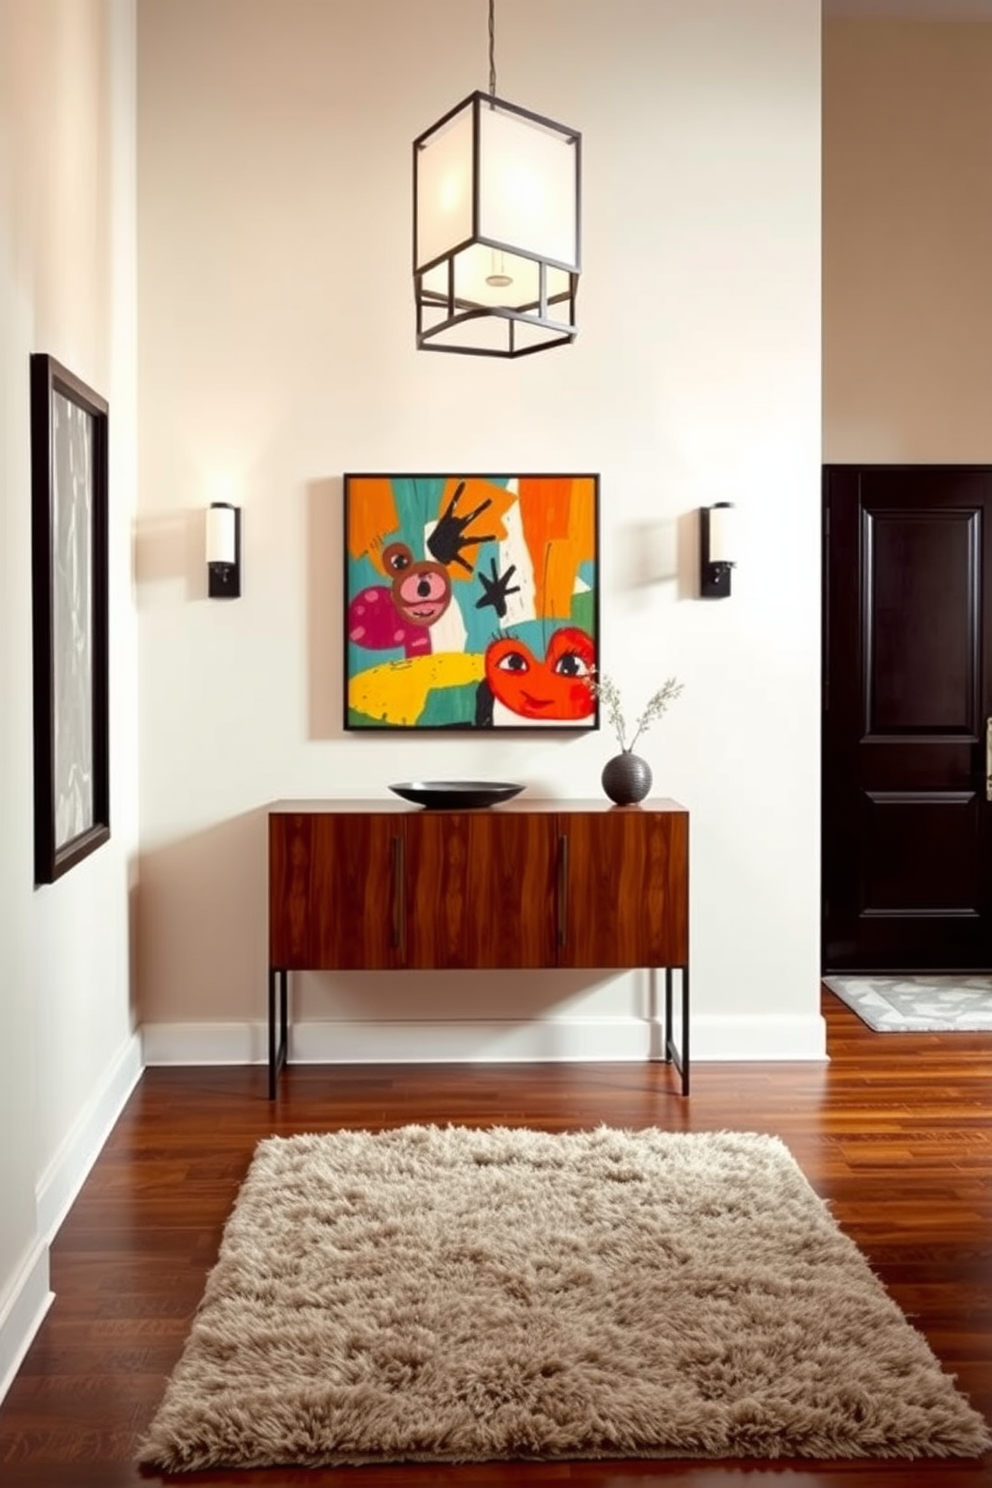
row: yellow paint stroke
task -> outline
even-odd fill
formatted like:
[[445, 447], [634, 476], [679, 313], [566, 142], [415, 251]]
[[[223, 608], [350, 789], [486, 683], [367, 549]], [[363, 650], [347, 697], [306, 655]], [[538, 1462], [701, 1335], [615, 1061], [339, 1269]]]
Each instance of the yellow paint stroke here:
[[[437, 521], [441, 518], [459, 485], [464, 481], [464, 488], [459, 496], [453, 513], [454, 517], [471, 512], [487, 500], [491, 503], [463, 530], [462, 538], [479, 538], [490, 535], [497, 540], [504, 540], [507, 536], [505, 514], [517, 499], [516, 493], [500, 485], [476, 478], [455, 477], [446, 481], [437, 510]], [[448, 573], [453, 580], [469, 581], [473, 578], [478, 549], [474, 545], [461, 549], [461, 555], [471, 567], [467, 570], [455, 561], [448, 565]]]
[[477, 653], [448, 652], [380, 664], [357, 675], [349, 681], [348, 700], [351, 708], [381, 723], [397, 726], [414, 726], [425, 708], [428, 692], [437, 687], [452, 687], [480, 681], [484, 674], [484, 656]]
[[594, 481], [590, 478], [530, 477], [520, 479], [520, 512], [525, 539], [532, 559], [535, 583], [535, 610], [538, 617], [565, 618], [569, 616], [580, 563], [595, 558], [595, 524]]
[[352, 560], [376, 554], [388, 535], [398, 530], [399, 522], [391, 481], [385, 478], [368, 477], [352, 480], [349, 489], [348, 549]]

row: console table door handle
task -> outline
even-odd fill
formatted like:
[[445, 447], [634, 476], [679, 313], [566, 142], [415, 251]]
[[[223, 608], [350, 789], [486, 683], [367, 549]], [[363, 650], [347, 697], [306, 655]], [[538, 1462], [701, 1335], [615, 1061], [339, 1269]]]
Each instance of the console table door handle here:
[[987, 800], [992, 801], [992, 716], [986, 720], [986, 792]]
[[393, 877], [393, 945], [399, 948], [400, 960], [405, 959], [405, 876], [404, 837], [398, 833], [393, 839], [394, 872]]
[[568, 903], [567, 899], [568, 881], [568, 834], [560, 834], [559, 839], [559, 849], [558, 864], [559, 870], [558, 893], [558, 943], [561, 948], [566, 944], [567, 934], [567, 917]]

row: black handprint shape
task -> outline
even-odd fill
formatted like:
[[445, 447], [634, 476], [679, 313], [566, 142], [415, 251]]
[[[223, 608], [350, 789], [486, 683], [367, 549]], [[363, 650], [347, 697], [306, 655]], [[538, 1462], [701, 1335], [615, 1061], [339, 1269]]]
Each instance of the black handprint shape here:
[[510, 580], [515, 572], [515, 564], [511, 565], [502, 577], [498, 572], [496, 559], [490, 560], [491, 579], [480, 572], [478, 577], [484, 591], [483, 595], [476, 601], [475, 607], [480, 610], [491, 605], [500, 619], [505, 618], [507, 611], [506, 599], [508, 595], [520, 592], [520, 585], [510, 586]]
[[457, 503], [465, 488], [465, 482], [461, 481], [433, 531], [427, 539], [427, 546], [434, 559], [445, 565], [457, 563], [471, 573], [472, 565], [461, 556], [461, 549], [496, 539], [494, 534], [486, 534], [475, 537], [465, 537], [464, 532], [474, 519], [493, 503], [487, 498], [468, 514], [458, 515], [455, 510]]

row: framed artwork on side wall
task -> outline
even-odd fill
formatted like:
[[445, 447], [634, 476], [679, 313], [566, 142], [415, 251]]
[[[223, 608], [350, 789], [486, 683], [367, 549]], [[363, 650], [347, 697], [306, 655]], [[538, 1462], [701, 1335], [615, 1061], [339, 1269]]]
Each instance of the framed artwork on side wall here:
[[596, 664], [599, 636], [598, 475], [347, 474], [344, 478], [345, 566], [345, 728], [353, 730], [388, 730], [528, 728], [574, 730], [598, 728], [598, 708], [588, 682]]
[[52, 883], [109, 839], [108, 554], [108, 405], [99, 395], [49, 355], [31, 356], [32, 559], [35, 884]]

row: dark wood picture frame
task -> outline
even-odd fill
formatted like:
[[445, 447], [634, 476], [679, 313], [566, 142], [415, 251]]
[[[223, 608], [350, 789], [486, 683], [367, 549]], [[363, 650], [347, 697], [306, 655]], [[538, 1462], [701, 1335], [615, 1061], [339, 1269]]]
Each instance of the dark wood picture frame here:
[[596, 668], [599, 640], [599, 475], [592, 473], [376, 473], [344, 474], [344, 729], [358, 731], [585, 731], [599, 728], [599, 706], [587, 682]]
[[51, 356], [38, 353], [30, 358], [32, 525], [35, 885], [54, 882], [109, 839], [108, 474], [108, 402]]

